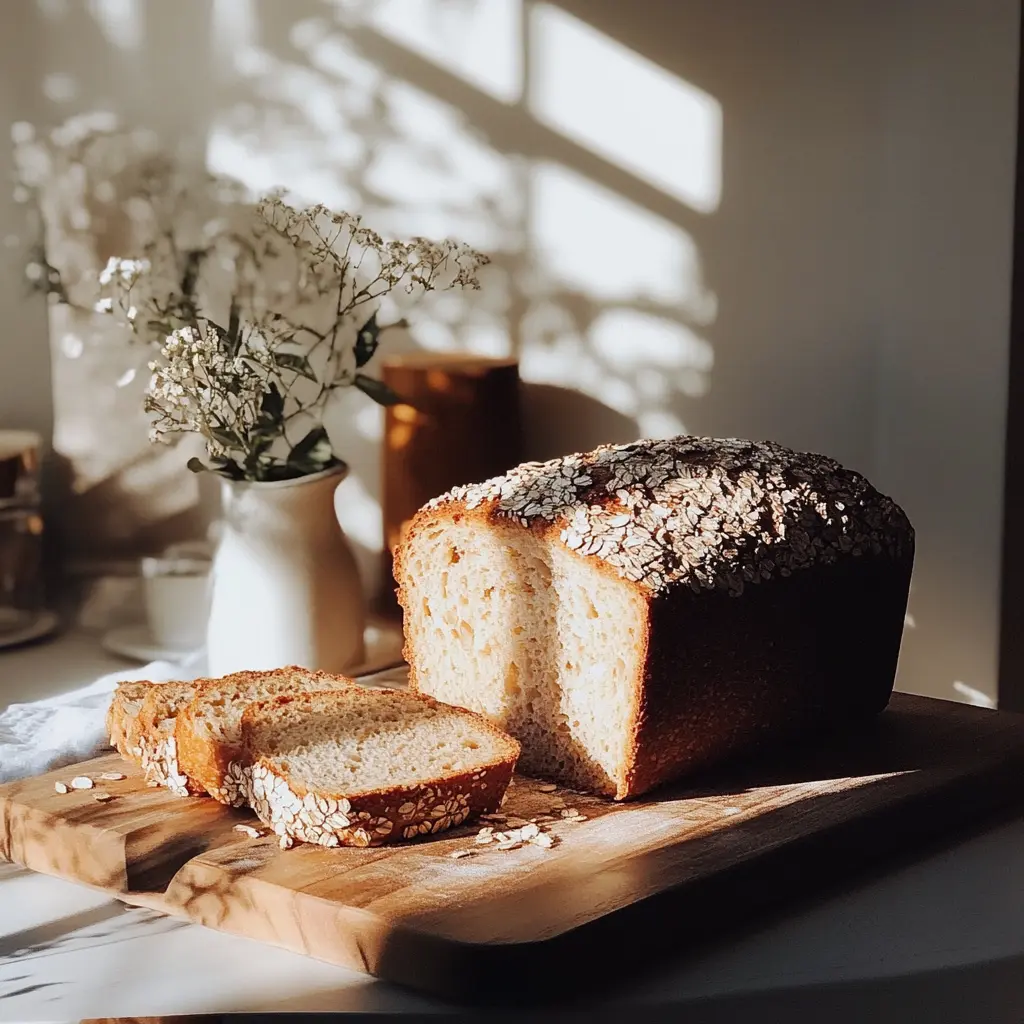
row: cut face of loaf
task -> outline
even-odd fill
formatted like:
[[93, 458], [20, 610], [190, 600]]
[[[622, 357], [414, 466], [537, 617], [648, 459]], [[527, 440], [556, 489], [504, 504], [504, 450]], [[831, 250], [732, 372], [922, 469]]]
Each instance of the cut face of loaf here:
[[261, 820], [281, 836], [326, 846], [370, 846], [438, 832], [460, 824], [473, 815], [496, 810], [510, 780], [520, 745], [479, 716], [417, 694], [353, 686], [344, 690], [283, 696], [248, 706], [241, 720], [249, 802]]
[[637, 714], [637, 681], [642, 675], [646, 649], [647, 604], [641, 594], [598, 566], [513, 524], [465, 518], [453, 523], [434, 522], [419, 529], [403, 555], [407, 649], [416, 688], [448, 703], [479, 711], [522, 742], [519, 770], [525, 774], [559, 779], [578, 788], [614, 795], [629, 759], [630, 724]]
[[208, 680], [190, 703], [180, 710], [175, 721], [174, 736], [180, 770], [199, 784], [213, 798], [230, 806], [243, 806], [246, 801], [242, 772], [241, 723], [246, 705], [280, 695], [345, 688], [355, 685], [350, 679], [293, 666], [274, 670], [236, 673], [219, 679]]
[[621, 799], [754, 747], [869, 716], [884, 708], [893, 685], [912, 566], [915, 536], [901, 508], [832, 460], [764, 442], [684, 437], [608, 447], [542, 464], [526, 464], [495, 480], [455, 490], [431, 503], [416, 515], [394, 560], [414, 689], [481, 712], [522, 741], [520, 770]]

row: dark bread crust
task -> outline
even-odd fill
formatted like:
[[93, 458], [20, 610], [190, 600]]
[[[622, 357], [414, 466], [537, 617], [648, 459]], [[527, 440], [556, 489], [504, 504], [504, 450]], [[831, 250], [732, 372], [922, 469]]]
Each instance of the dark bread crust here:
[[884, 710], [891, 695], [896, 671], [912, 567], [912, 554], [899, 559], [867, 555], [811, 568], [745, 589], [742, 598], [678, 589], [650, 602], [649, 646], [640, 694], [637, 725], [631, 744], [632, 758], [615, 798], [634, 798], [659, 784], [705, 768], [733, 755], [838, 725], [855, 724]]

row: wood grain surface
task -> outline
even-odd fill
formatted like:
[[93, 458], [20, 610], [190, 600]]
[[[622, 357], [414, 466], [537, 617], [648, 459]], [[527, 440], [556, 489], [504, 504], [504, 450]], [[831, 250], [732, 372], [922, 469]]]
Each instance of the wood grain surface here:
[[[250, 813], [148, 787], [116, 754], [0, 788], [0, 854], [27, 867], [109, 890], [121, 898], [458, 1000], [544, 998], [645, 966], [657, 953], [708, 940], [718, 929], [744, 921], [768, 903], [800, 898], [881, 858], [950, 833], [974, 819], [1024, 802], [1024, 716], [897, 694], [886, 712], [868, 729], [825, 737], [623, 805], [516, 777], [502, 812], [520, 820], [550, 814], [559, 820], [542, 824], [556, 840], [550, 849], [529, 846], [505, 851], [474, 843], [480, 822], [434, 837], [378, 849], [279, 848], [274, 836], [253, 839], [233, 829], [239, 823], [259, 824]], [[125, 781], [97, 781], [95, 790], [57, 794], [53, 783], [108, 771], [125, 772]], [[585, 820], [572, 822], [560, 816], [574, 807]], [[95, 800], [96, 791], [113, 794], [105, 804]], [[474, 852], [454, 860], [449, 854], [464, 848]]]

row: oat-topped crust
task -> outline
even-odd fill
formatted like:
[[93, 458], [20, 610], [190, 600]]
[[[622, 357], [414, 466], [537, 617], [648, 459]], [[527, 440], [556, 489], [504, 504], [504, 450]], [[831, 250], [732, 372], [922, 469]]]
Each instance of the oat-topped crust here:
[[427, 504], [427, 510], [457, 504], [540, 529], [559, 528], [561, 542], [582, 554], [602, 559], [621, 576], [657, 593], [676, 585], [741, 594], [745, 584], [791, 574], [795, 570], [868, 553], [902, 557], [913, 552], [913, 529], [900, 507], [878, 492], [861, 475], [822, 455], [796, 452], [772, 442], [684, 436], [602, 447], [590, 453], [570, 455], [543, 463], [527, 463], [481, 484], [458, 487]]

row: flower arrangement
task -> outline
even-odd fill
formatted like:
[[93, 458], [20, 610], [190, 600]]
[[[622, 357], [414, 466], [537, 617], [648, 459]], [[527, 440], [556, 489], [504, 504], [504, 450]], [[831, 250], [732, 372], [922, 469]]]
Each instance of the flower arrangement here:
[[405, 322], [378, 323], [380, 302], [398, 289], [407, 294], [459, 287], [479, 288], [478, 271], [489, 259], [462, 243], [421, 239], [385, 241], [358, 216], [317, 205], [298, 209], [276, 194], [261, 199], [253, 209], [249, 233], [224, 235], [234, 289], [222, 298], [223, 315], [218, 316], [213, 298], [183, 311], [149, 259], [113, 259], [102, 274], [105, 293], [96, 308], [123, 318], [128, 325], [166, 333], [147, 393], [146, 409], [155, 416], [150, 439], [160, 441], [180, 432], [199, 433], [206, 443], [207, 462], [194, 458], [188, 464], [195, 471], [210, 470], [234, 480], [285, 480], [318, 472], [340, 464], [323, 422], [326, 404], [338, 388], [354, 387], [384, 406], [399, 400], [381, 381], [365, 372], [385, 331]]
[[286, 480], [312, 474], [341, 464], [324, 425], [325, 408], [338, 389], [354, 387], [382, 405], [398, 400], [380, 380], [366, 372], [385, 331], [405, 322], [379, 323], [383, 302], [396, 307], [413, 294], [458, 287], [479, 288], [478, 272], [488, 258], [455, 241], [384, 240], [356, 215], [316, 205], [298, 209], [276, 193], [250, 203], [237, 184], [201, 171], [189, 171], [161, 151], [152, 135], [122, 130], [110, 119], [101, 116], [75, 119], [43, 139], [25, 123], [13, 126], [18, 197], [38, 212], [41, 244], [26, 268], [27, 277], [54, 301], [114, 318], [126, 327], [125, 335], [157, 349], [144, 406], [153, 417], [150, 440], [167, 442], [184, 433], [199, 433], [205, 442], [206, 459], [190, 458], [188, 468], [242, 481]]

